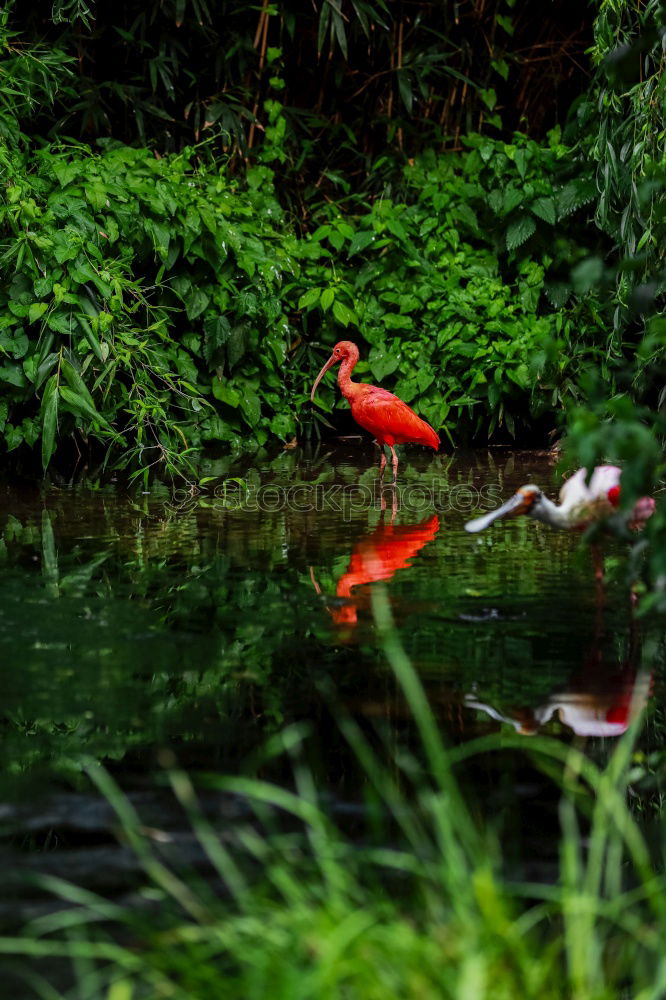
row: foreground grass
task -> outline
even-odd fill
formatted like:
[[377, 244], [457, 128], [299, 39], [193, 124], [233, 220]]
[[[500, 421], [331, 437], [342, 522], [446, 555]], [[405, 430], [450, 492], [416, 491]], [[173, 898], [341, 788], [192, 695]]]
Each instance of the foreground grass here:
[[[282, 737], [283, 750], [294, 755], [295, 791], [244, 778], [211, 778], [218, 789], [247, 798], [254, 806], [257, 821], [229, 830], [214, 828], [199, 809], [194, 789], [184, 772], [171, 771], [171, 785], [212, 865], [213, 879], [192, 873], [186, 877], [166, 864], [155, 841], [109, 775], [95, 763], [88, 768], [91, 778], [116, 809], [123, 833], [142, 861], [146, 882], [140, 899], [150, 905], [150, 917], [53, 878], [44, 885], [67, 905], [27, 926], [21, 936], [0, 939], [0, 951], [18, 961], [27, 995], [54, 1000], [134, 1000], [138, 998], [319, 1000], [323, 998], [451, 998], [457, 1000], [549, 998], [657, 1000], [666, 995], [666, 899], [663, 874], [654, 863], [625, 798], [636, 729], [620, 741], [605, 771], [577, 751], [545, 738], [528, 743], [562, 784], [560, 876], [557, 885], [509, 884], [501, 878], [502, 846], [473, 822], [451, 768], [463, 757], [499, 745], [489, 738], [453, 751], [446, 750], [418, 679], [400, 647], [382, 591], [376, 591], [375, 610], [388, 657], [410, 706], [426, 763], [417, 770], [407, 758], [398, 779], [383, 765], [353, 720], [341, 711], [340, 723], [395, 829], [389, 847], [368, 847], [345, 838], [322, 809], [310, 772], [298, 763], [298, 730], [288, 730]], [[584, 838], [580, 828], [581, 802], [586, 810]]]

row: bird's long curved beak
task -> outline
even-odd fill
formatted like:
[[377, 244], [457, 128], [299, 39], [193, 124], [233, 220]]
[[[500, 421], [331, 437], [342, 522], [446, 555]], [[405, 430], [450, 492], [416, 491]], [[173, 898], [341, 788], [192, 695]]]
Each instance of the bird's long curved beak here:
[[518, 516], [528, 509], [529, 505], [526, 501], [525, 497], [521, 492], [517, 492], [514, 496], [497, 509], [468, 522], [464, 526], [466, 531], [473, 533], [482, 531], [495, 521], [502, 518]]
[[310, 399], [313, 401], [316, 390], [321, 380], [325, 374], [339, 359], [332, 355], [322, 368], [316, 379], [312, 389]]

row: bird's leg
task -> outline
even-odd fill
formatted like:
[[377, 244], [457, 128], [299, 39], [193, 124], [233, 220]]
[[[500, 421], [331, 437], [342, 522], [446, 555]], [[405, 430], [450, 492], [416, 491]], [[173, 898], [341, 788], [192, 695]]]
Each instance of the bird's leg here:
[[591, 549], [593, 560], [597, 594], [597, 601], [598, 605], [604, 604], [604, 561], [601, 546], [597, 543], [591, 543]]
[[393, 480], [393, 486], [395, 487], [397, 480], [398, 458], [397, 454], [393, 445], [391, 445], [390, 448], [392, 456]]
[[380, 517], [380, 523], [384, 524], [384, 517], [387, 507], [386, 496], [386, 492], [390, 491], [392, 500], [390, 525], [393, 525], [396, 516], [398, 511], [398, 504], [397, 489], [393, 483], [387, 490], [382, 489], [380, 496], [381, 496], [380, 507], [381, 512]]
[[381, 447], [381, 454], [379, 475], [380, 477], [380, 483], [383, 484], [383, 480], [385, 467], [387, 463], [386, 455], [383, 446], [379, 446]]

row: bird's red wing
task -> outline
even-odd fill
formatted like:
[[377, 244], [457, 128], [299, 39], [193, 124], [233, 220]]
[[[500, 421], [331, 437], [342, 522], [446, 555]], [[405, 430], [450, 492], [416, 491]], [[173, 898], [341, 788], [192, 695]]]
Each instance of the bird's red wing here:
[[374, 435], [380, 441], [390, 445], [407, 442], [420, 443], [435, 448], [439, 448], [439, 438], [434, 430], [400, 399], [386, 390], [376, 387], [369, 387], [370, 391], [352, 404], [352, 415], [359, 424]]

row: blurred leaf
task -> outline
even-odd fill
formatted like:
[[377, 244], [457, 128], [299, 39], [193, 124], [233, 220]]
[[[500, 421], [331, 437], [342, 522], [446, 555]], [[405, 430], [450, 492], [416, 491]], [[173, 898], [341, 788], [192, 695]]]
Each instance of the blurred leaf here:
[[54, 374], [47, 381], [43, 392], [41, 407], [42, 433], [42, 467], [45, 472], [54, 453], [57, 429], [58, 409], [58, 376]]

